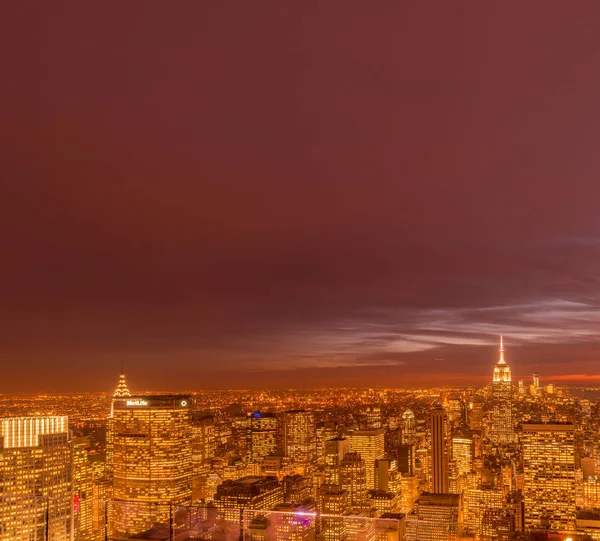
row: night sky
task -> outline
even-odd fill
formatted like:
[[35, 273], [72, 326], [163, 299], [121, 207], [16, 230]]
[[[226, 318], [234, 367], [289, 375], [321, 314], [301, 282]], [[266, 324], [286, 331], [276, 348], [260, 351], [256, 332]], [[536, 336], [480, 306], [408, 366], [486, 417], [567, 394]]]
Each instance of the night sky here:
[[0, 35], [0, 363], [0, 392], [113, 390], [123, 361], [131, 388], [164, 390], [217, 388], [479, 384], [491, 379], [501, 332], [514, 379], [530, 379], [537, 363], [542, 382], [600, 382], [600, 3], [593, 1], [469, 2], [345, 2], [74, 2], [6, 3]]

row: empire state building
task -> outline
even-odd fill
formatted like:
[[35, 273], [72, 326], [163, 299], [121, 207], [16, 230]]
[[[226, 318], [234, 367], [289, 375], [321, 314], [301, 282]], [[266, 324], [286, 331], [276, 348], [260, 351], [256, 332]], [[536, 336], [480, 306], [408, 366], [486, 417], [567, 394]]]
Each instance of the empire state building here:
[[494, 368], [492, 387], [492, 407], [491, 428], [490, 437], [492, 441], [499, 443], [510, 443], [514, 441], [514, 430], [512, 414], [512, 396], [513, 390], [511, 380], [511, 373], [509, 365], [504, 361], [504, 355], [503, 340], [501, 335], [500, 344], [499, 359]]

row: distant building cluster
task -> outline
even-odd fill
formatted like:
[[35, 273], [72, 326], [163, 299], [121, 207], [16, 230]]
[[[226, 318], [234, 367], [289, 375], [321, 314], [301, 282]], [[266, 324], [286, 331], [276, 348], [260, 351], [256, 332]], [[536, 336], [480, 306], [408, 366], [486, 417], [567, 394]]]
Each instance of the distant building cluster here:
[[22, 540], [93, 541], [133, 539], [180, 540], [191, 539], [269, 541], [419, 541], [600, 540], [600, 424], [595, 400], [573, 396], [569, 390], [540, 385], [540, 376], [535, 373], [528, 387], [522, 380], [514, 386], [502, 341], [490, 383], [482, 388], [422, 390], [333, 390], [257, 393], [235, 403], [227, 393], [208, 397], [201, 393], [163, 395], [131, 392], [122, 373], [104, 418], [76, 419], [54, 413], [19, 415], [19, 411], [0, 419], [0, 541]]

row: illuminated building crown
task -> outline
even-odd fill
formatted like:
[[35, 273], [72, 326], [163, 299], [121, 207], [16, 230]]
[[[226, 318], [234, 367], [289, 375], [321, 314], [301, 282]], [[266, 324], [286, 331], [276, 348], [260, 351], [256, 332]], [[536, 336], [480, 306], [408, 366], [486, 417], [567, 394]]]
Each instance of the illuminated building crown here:
[[505, 361], [504, 357], [503, 338], [501, 334], [500, 341], [500, 354], [499, 359], [494, 369], [493, 380], [495, 382], [511, 382], [511, 373], [509, 365]]
[[402, 418], [406, 420], [407, 419], [414, 419], [415, 417], [413, 412], [408, 407], [405, 412], [402, 414]]
[[131, 394], [128, 388], [125, 380], [125, 376], [123, 372], [121, 372], [118, 385], [113, 395], [114, 398], [123, 398], [130, 397]]

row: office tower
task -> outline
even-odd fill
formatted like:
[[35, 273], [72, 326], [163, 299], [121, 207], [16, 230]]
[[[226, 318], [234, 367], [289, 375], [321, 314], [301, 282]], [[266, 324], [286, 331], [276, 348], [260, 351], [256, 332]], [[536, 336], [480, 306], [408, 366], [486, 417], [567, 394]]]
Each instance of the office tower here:
[[402, 435], [401, 440], [402, 444], [412, 445], [416, 443], [416, 422], [414, 413], [408, 408], [402, 415]]
[[452, 460], [455, 471], [455, 476], [458, 482], [457, 486], [451, 491], [456, 493], [460, 492], [462, 480], [466, 474], [470, 472], [472, 468], [472, 449], [473, 443], [471, 437], [457, 435], [452, 438]]
[[306, 500], [308, 501], [297, 503], [286, 503], [278, 505], [273, 509], [275, 510], [268, 515], [271, 522], [271, 530], [275, 532], [275, 536], [273, 541], [315, 541], [316, 506], [314, 500]]
[[357, 452], [350, 452], [345, 455], [339, 467], [340, 471], [339, 475], [341, 488], [346, 491], [348, 499], [348, 505], [354, 514], [365, 510], [367, 503], [367, 488], [366, 469], [365, 462]]
[[204, 412], [194, 412], [191, 418], [191, 441], [192, 463], [192, 500], [195, 501], [202, 499], [212, 498], [213, 494], [207, 490], [207, 483], [211, 468], [211, 460], [215, 457], [216, 448], [214, 419], [212, 415]]
[[377, 429], [382, 427], [381, 416], [381, 410], [379, 406], [368, 406], [363, 410], [364, 422], [364, 429]]
[[244, 413], [239, 413], [241, 414], [231, 416], [231, 428], [232, 442], [235, 448], [236, 453], [241, 457], [246, 457], [248, 450], [249, 441], [248, 440], [248, 436], [250, 428], [250, 416]]
[[268, 541], [270, 536], [268, 535], [271, 522], [268, 517], [261, 513], [252, 515], [248, 525], [244, 530], [244, 534], [240, 536], [249, 541]]
[[429, 439], [426, 447], [420, 447], [415, 450], [415, 475], [420, 478], [427, 479], [428, 483], [431, 481], [431, 442], [429, 437]]
[[318, 466], [323, 466], [325, 463], [325, 445], [326, 441], [336, 435], [331, 436], [329, 428], [325, 426], [325, 423], [321, 422], [316, 424], [315, 428], [316, 460]]
[[580, 462], [580, 466], [583, 476], [583, 480], [596, 475], [596, 460], [590, 456], [591, 457], [585, 457], [581, 458]]
[[483, 403], [479, 399], [475, 399], [469, 403], [468, 414], [468, 422], [470, 430], [477, 431], [481, 431], [483, 428]]
[[222, 468], [221, 473], [224, 480], [237, 480], [248, 476], [252, 476], [256, 475], [254, 465], [246, 462], [240, 456], [234, 455], [225, 458], [225, 464]]
[[397, 513], [401, 499], [399, 495], [389, 491], [379, 490], [373, 490], [368, 493], [369, 508], [375, 509], [375, 516], [378, 517], [386, 513]]
[[313, 497], [313, 486], [311, 478], [296, 474], [285, 476], [283, 480], [284, 494], [284, 503], [299, 504]]
[[343, 458], [350, 450], [350, 440], [338, 437], [327, 441], [325, 445], [326, 452], [325, 457], [325, 461], [324, 482], [330, 484], [339, 484], [339, 467]]
[[92, 497], [93, 504], [92, 515], [92, 529], [94, 533], [100, 532], [99, 539], [104, 540], [108, 532], [107, 515], [111, 508], [109, 504], [113, 500], [112, 493], [112, 479], [105, 475], [101, 474], [97, 470], [96, 466], [101, 463], [105, 464], [105, 461], [93, 460], [94, 477]]
[[462, 515], [461, 506], [461, 499], [459, 495], [451, 494], [428, 493], [424, 491], [415, 503], [415, 511], [408, 516], [406, 525], [407, 529], [406, 536], [407, 541], [456, 541], [461, 534]]
[[448, 493], [449, 488], [448, 445], [448, 433], [446, 412], [439, 403], [431, 412], [431, 457], [430, 461], [431, 473], [431, 484], [432, 492], [437, 493]]
[[204, 412], [194, 412], [191, 416], [192, 460], [198, 463], [202, 463], [210, 460], [216, 456], [216, 442], [214, 418], [211, 414]]
[[415, 475], [415, 446], [412, 444], [401, 444], [398, 449], [398, 459], [397, 463], [398, 471], [404, 475]]
[[519, 380], [518, 383], [518, 393], [520, 397], [524, 396], [525, 394], [525, 387], [524, 382], [523, 380]]
[[392, 484], [397, 477], [398, 470], [397, 469], [397, 461], [398, 460], [386, 457], [375, 461], [375, 485], [374, 490], [383, 491], [391, 490], [390, 485], [390, 481]]
[[31, 539], [59, 541], [69, 541], [72, 534], [72, 507], [73, 497], [71, 479], [71, 450], [68, 438], [68, 421], [66, 416], [41, 416], [37, 417], [17, 417], [0, 419], [0, 539], [4, 540]]
[[358, 430], [350, 432], [348, 436], [351, 446], [351, 451], [359, 453], [365, 464], [366, 468], [367, 490], [371, 490], [375, 489], [375, 461], [384, 457], [384, 429], [373, 429], [371, 430]]
[[345, 490], [338, 486], [325, 484], [320, 487], [318, 491], [318, 507], [321, 515], [320, 520], [320, 527], [321, 539], [324, 541], [345, 541], [348, 537], [347, 523], [344, 515], [348, 515], [348, 498]]
[[500, 355], [494, 369], [492, 387], [492, 404], [491, 427], [490, 437], [493, 442], [504, 444], [514, 442], [514, 429], [512, 417], [512, 392], [511, 373], [509, 365], [504, 361], [504, 354], [503, 341], [501, 336], [500, 347]]
[[128, 388], [123, 370], [122, 368], [121, 371], [118, 384], [113, 394], [113, 400], [111, 403], [111, 411], [108, 419], [107, 420], [106, 445], [106, 474], [110, 477], [112, 473], [113, 460], [112, 456], [113, 450], [113, 442], [112, 440], [114, 432], [112, 425], [113, 417], [114, 399], [123, 399], [130, 398], [131, 394]]
[[596, 509], [600, 508], [600, 478], [594, 476], [586, 478], [581, 481], [582, 489], [581, 502], [579, 506], [586, 509]]
[[288, 411], [283, 413], [283, 448], [285, 456], [289, 459], [295, 468], [297, 473], [304, 475], [311, 472], [316, 465], [316, 447], [315, 426], [314, 413], [303, 410]]
[[338, 437], [327, 441], [325, 445], [326, 453], [325, 462], [326, 466], [339, 466], [346, 453], [350, 452], [350, 439]]
[[523, 449], [525, 528], [530, 530], [539, 529], [573, 530], [575, 523], [575, 456], [574, 425], [569, 423], [554, 424], [523, 424]]
[[399, 511], [403, 513], [407, 513], [412, 510], [419, 495], [419, 479], [415, 476], [403, 476], [400, 479], [399, 483], [400, 489]]
[[534, 396], [539, 396], [540, 392], [540, 388], [539, 375], [536, 370], [533, 374], [533, 392]]
[[375, 529], [376, 520], [365, 514], [355, 516], [351, 515], [346, 518], [346, 527], [348, 535], [348, 539], [354, 541], [375, 541], [377, 535]]
[[113, 399], [113, 416], [111, 422], [113, 452], [112, 457], [114, 516], [113, 530], [117, 533], [123, 532], [136, 533], [145, 531], [155, 523], [168, 520], [171, 505], [192, 503], [192, 448], [191, 397], [182, 395], [146, 396], [139, 396]]
[[[472, 535], [479, 538], [492, 538], [494, 533], [490, 531], [490, 516], [500, 516], [504, 506], [504, 495], [503, 490], [492, 486], [480, 486], [476, 479], [473, 479], [474, 483], [470, 483], [465, 488], [463, 496], [464, 527], [468, 534]], [[483, 521], [484, 516], [488, 516], [488, 521]]]
[[227, 480], [217, 487], [217, 491], [214, 499], [214, 503], [219, 510], [226, 509], [236, 509], [269, 510], [278, 505], [284, 503], [284, 493], [283, 486], [278, 482], [277, 478], [268, 476], [248, 476], [237, 480]]
[[95, 480], [93, 455], [90, 455], [90, 439], [86, 437], [79, 437], [71, 440], [72, 452], [72, 487], [74, 503], [73, 510], [75, 539], [84, 539], [88, 541], [99, 540], [103, 537], [104, 531], [94, 521], [97, 504], [94, 500], [94, 490]]
[[277, 440], [278, 420], [275, 414], [271, 413], [264, 413], [256, 412], [251, 415], [250, 420], [250, 427], [248, 435], [248, 461], [252, 463], [258, 463], [262, 462], [263, 458], [275, 452]]

